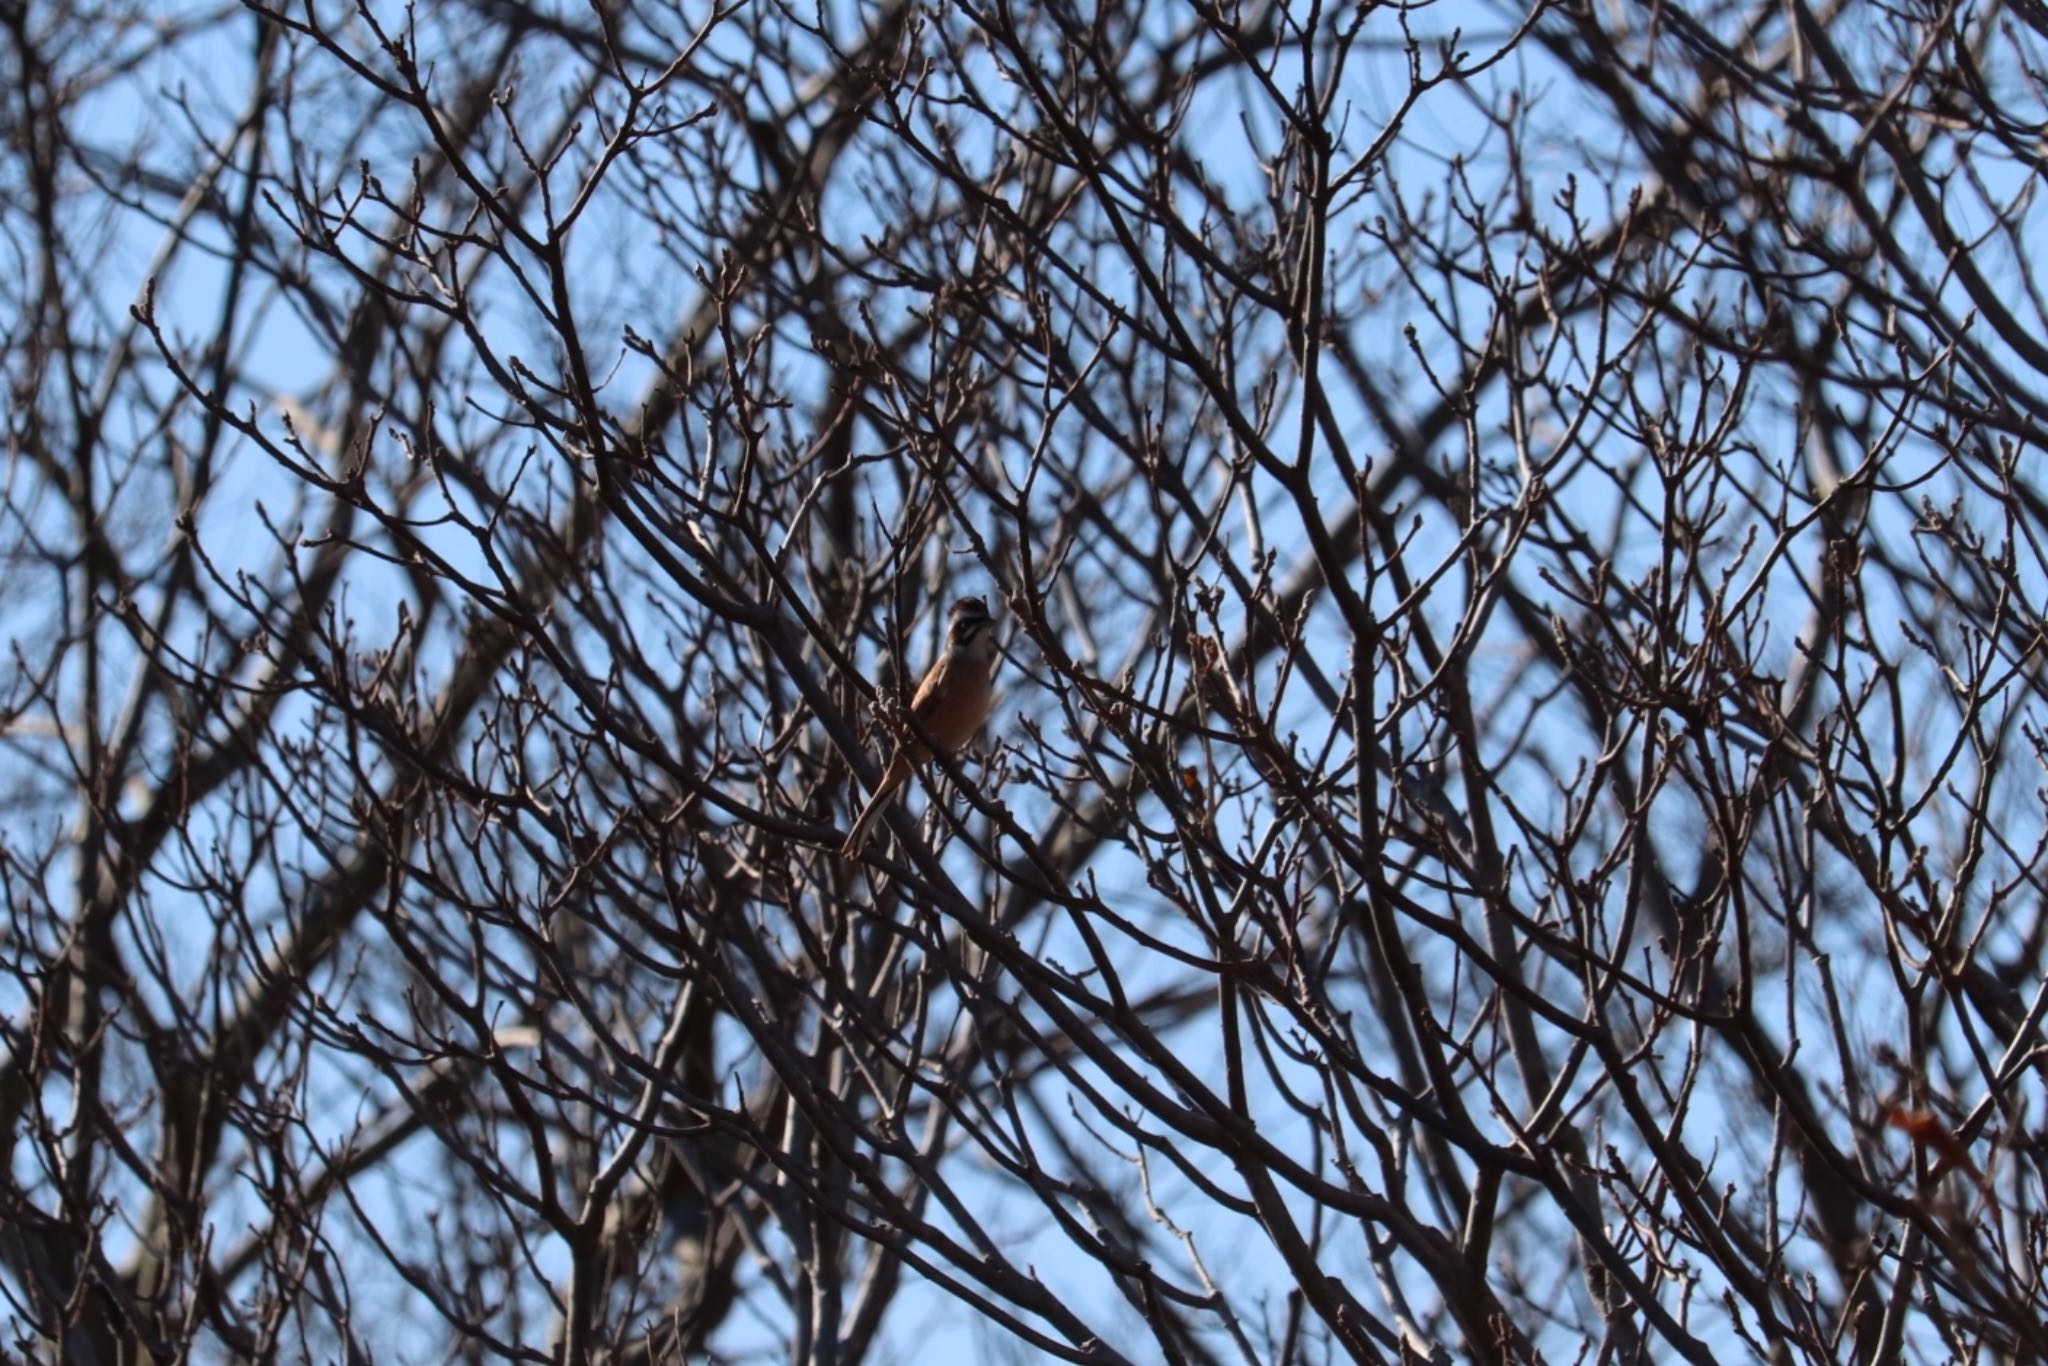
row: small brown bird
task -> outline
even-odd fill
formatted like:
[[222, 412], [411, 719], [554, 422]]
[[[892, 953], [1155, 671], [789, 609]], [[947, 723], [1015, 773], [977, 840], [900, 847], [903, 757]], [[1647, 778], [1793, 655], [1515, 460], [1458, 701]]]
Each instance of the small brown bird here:
[[[992, 675], [997, 656], [990, 613], [985, 600], [979, 596], [960, 599], [951, 606], [946, 646], [917, 687], [910, 705], [910, 714], [948, 754], [958, 750], [973, 738], [988, 714], [992, 696]], [[923, 765], [931, 754], [913, 733], [898, 745], [877, 786], [860, 812], [840, 852], [846, 858], [858, 856], [874, 823], [916, 767]]]

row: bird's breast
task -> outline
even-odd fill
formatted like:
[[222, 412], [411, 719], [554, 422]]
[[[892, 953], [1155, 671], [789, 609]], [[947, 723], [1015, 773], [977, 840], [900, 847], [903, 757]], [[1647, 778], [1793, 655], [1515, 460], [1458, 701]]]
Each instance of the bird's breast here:
[[934, 737], [950, 751], [958, 749], [972, 739], [985, 718], [991, 701], [992, 684], [986, 667], [960, 667], [949, 669], [951, 674], [943, 693], [944, 700], [926, 722]]

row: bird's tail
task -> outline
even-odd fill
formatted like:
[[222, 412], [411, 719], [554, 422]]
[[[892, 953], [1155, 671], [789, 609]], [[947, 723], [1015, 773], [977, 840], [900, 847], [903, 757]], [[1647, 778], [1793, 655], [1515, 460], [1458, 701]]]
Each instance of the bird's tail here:
[[888, 803], [910, 775], [910, 764], [899, 751], [891, 760], [858, 816], [841, 850], [842, 856], [849, 859], [856, 858], [861, 851], [873, 826], [885, 810]]
[[860, 854], [875, 822], [879, 817], [891, 793], [879, 787], [860, 812], [840, 850], [842, 857], [852, 860]]

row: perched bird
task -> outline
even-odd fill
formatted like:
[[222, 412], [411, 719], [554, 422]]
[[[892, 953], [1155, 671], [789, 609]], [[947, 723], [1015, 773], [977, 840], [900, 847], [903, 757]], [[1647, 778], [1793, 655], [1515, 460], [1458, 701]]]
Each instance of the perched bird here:
[[[992, 619], [983, 597], [963, 597], [951, 606], [945, 648], [921, 680], [910, 703], [910, 716], [949, 754], [971, 741], [988, 714], [992, 695], [992, 676], [997, 656]], [[930, 751], [913, 730], [895, 750], [877, 786], [858, 815], [840, 853], [846, 858], [858, 856], [875, 821], [914, 769], [929, 760]]]

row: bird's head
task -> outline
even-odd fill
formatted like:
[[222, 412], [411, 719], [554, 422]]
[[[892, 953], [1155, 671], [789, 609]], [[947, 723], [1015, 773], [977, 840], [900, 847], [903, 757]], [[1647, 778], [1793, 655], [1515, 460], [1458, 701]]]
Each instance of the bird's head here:
[[956, 651], [970, 650], [992, 644], [992, 619], [985, 599], [979, 596], [959, 598], [949, 610], [948, 643], [949, 649]]

